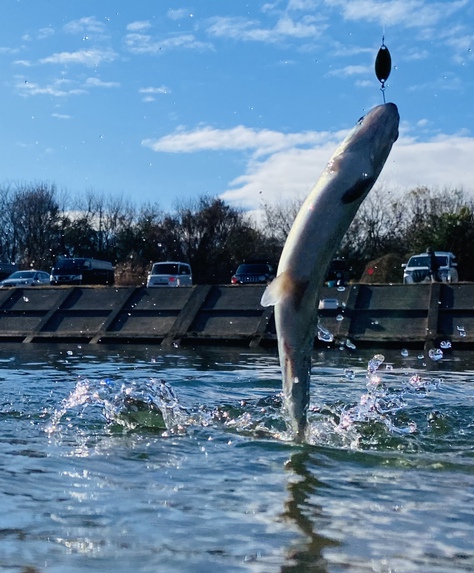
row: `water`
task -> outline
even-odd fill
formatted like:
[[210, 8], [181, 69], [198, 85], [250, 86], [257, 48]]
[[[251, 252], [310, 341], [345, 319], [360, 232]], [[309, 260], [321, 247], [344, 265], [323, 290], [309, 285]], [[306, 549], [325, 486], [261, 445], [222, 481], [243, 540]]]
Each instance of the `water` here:
[[281, 414], [279, 369], [275, 352], [226, 349], [176, 349], [167, 353], [157, 348], [26, 345], [0, 346], [0, 571], [16, 573], [108, 571], [121, 572], [406, 572], [465, 572], [474, 570], [474, 365], [472, 354], [446, 348], [442, 357], [416, 352], [365, 352], [349, 347], [315, 352], [308, 443], [300, 446], [291, 441]]

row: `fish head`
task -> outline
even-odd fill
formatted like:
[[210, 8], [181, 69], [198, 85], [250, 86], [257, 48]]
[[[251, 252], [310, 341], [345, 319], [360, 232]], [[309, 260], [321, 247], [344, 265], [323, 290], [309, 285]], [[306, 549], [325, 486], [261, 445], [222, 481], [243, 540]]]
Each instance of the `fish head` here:
[[[397, 106], [391, 102], [375, 107], [359, 120], [356, 125], [336, 151], [327, 166], [326, 171], [334, 175], [338, 182], [334, 187], [341, 190], [341, 202], [355, 212], [370, 191], [378, 177], [388, 157], [394, 142], [398, 139], [399, 117]], [[347, 181], [341, 182], [341, 178], [345, 178]]]

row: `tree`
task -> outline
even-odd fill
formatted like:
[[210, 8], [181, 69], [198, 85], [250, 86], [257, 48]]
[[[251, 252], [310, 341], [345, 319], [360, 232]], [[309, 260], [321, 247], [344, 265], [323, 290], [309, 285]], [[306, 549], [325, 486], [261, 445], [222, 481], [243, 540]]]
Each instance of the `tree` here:
[[61, 215], [57, 197], [56, 187], [43, 184], [32, 186], [18, 187], [12, 191], [9, 203], [9, 227], [13, 235], [12, 239], [13, 247], [11, 251], [12, 259], [23, 265], [42, 267], [46, 268], [51, 265], [54, 253], [61, 241]]

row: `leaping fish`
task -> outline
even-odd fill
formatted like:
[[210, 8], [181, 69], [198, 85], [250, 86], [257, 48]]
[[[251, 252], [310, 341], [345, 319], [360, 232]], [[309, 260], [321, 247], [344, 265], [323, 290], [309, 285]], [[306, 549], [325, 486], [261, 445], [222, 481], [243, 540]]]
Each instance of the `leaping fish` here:
[[309, 401], [311, 358], [318, 318], [319, 293], [327, 268], [361, 203], [375, 183], [398, 136], [399, 114], [395, 104], [387, 103], [374, 108], [361, 118], [334, 153], [321, 176], [304, 202], [295, 220], [285, 243], [279, 263], [276, 277], [267, 287], [261, 299], [262, 306], [275, 306], [274, 312], [283, 385], [284, 405], [291, 427], [298, 441], [303, 440], [306, 428]]

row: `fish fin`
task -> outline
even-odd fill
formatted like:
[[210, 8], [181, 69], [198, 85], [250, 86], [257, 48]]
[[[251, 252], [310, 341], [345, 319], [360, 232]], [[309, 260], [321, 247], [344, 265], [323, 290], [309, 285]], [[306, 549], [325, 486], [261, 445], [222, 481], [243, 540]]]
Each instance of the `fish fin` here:
[[262, 296], [260, 304], [265, 307], [269, 306], [273, 306], [281, 302], [289, 293], [289, 279], [288, 274], [286, 271], [276, 277], [266, 288]]

